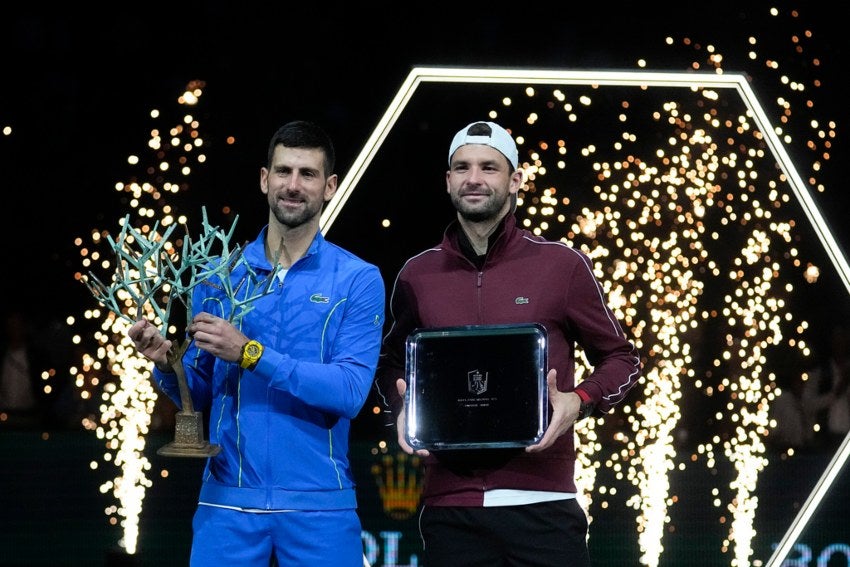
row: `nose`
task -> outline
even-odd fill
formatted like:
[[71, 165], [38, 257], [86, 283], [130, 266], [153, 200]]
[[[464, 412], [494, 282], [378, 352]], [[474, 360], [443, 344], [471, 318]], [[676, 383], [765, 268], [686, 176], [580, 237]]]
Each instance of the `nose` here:
[[482, 183], [483, 169], [477, 166], [472, 166], [469, 170], [469, 174], [467, 179], [469, 183], [478, 185]]
[[286, 185], [287, 190], [295, 190], [301, 187], [303, 183], [303, 176], [297, 171], [293, 171], [289, 177], [288, 182]]

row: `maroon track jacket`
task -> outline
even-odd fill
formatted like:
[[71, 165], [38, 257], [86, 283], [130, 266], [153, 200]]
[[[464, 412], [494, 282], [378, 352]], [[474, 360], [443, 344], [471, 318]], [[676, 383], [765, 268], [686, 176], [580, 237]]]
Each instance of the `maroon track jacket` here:
[[[596, 404], [595, 412], [608, 413], [639, 380], [641, 368], [638, 350], [627, 338], [605, 300], [602, 287], [594, 275], [591, 262], [585, 254], [562, 243], [548, 241], [516, 226], [515, 216], [508, 213], [497, 236], [492, 237], [484, 265], [480, 270], [461, 252], [458, 237], [462, 230], [457, 220], [449, 225], [440, 244], [408, 259], [397, 276], [390, 300], [391, 327], [384, 339], [376, 379], [379, 392], [391, 413], [393, 426], [403, 403], [394, 382], [405, 373], [405, 341], [413, 329], [467, 325], [540, 323], [548, 330], [549, 366], [556, 369], [559, 391], [582, 390]], [[427, 506], [482, 506], [484, 490], [507, 489], [577, 492], [574, 479], [575, 451], [572, 428], [547, 450], [530, 454], [521, 449], [484, 449], [432, 452], [426, 461], [423, 500]], [[575, 388], [575, 347], [580, 344], [593, 371]]]

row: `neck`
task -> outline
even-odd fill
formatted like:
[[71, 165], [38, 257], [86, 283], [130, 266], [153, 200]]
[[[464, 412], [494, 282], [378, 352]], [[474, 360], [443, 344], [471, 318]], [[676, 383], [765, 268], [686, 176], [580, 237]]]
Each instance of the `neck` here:
[[265, 242], [265, 250], [266, 256], [272, 266], [279, 264], [283, 267], [288, 269], [306, 253], [318, 230], [318, 226], [304, 225], [293, 228], [286, 227], [278, 224], [269, 224]]
[[488, 219], [484, 221], [476, 222], [470, 221], [458, 215], [459, 222], [464, 232], [467, 236], [477, 255], [482, 255], [487, 252], [489, 244], [489, 240], [493, 233], [496, 232], [501, 223], [504, 218], [504, 215], [494, 219]]

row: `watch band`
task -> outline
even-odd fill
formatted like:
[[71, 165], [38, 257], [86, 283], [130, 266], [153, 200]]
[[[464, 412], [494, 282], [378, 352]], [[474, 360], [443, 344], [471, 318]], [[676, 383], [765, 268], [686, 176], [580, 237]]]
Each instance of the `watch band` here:
[[595, 405], [587, 393], [580, 389], [575, 389], [574, 392], [581, 398], [581, 403], [578, 416], [576, 420], [581, 420], [591, 416], [595, 408]]
[[243, 345], [240, 358], [238, 362], [241, 368], [248, 370], [253, 370], [256, 366], [262, 356], [264, 349], [262, 344], [255, 340], [250, 340]]

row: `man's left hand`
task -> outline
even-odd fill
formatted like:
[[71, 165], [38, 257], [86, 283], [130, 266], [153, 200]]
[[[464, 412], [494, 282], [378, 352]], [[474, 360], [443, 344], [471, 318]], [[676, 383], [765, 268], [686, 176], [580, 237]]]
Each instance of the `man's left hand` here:
[[537, 444], [526, 447], [526, 452], [538, 452], [549, 448], [558, 438], [569, 430], [579, 416], [581, 399], [575, 392], [560, 392], [557, 387], [557, 371], [553, 368], [547, 373], [547, 382], [549, 402], [553, 409], [551, 419], [542, 439]]

